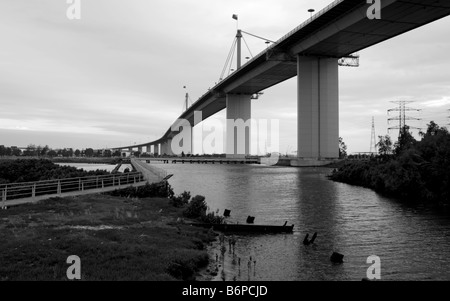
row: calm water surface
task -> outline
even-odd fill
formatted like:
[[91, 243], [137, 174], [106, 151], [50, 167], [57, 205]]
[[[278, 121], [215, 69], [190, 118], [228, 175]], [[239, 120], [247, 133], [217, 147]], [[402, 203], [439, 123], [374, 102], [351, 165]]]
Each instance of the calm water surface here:
[[[450, 280], [450, 215], [446, 212], [401, 204], [395, 200], [383, 197], [368, 189], [333, 182], [325, 178], [330, 169], [302, 169], [253, 165], [249, 166], [219, 165], [162, 164], [158, 165], [174, 175], [169, 181], [177, 194], [189, 190], [193, 196], [197, 194], [204, 195], [212, 212], [218, 210], [222, 215], [225, 208], [231, 210], [230, 222], [244, 223], [248, 215], [256, 216], [255, 224], [295, 224], [294, 234], [237, 236], [236, 253], [234, 257], [228, 250], [223, 260], [218, 259], [225, 267], [225, 280], [360, 280], [365, 277], [369, 265], [365, 262], [371, 254], [381, 257], [381, 274], [383, 280]], [[303, 246], [304, 234], [318, 232], [318, 237], [314, 246]], [[343, 265], [333, 265], [329, 259], [333, 251], [345, 254]], [[251, 255], [253, 265], [247, 267]]]

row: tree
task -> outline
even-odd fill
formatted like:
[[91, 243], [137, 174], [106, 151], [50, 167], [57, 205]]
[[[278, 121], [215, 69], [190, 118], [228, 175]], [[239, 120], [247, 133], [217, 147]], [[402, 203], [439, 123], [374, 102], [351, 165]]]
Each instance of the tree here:
[[66, 148], [62, 150], [62, 156], [65, 157], [73, 157], [73, 153], [74, 153], [72, 148]]
[[137, 151], [132, 153], [134, 154], [133, 155], [136, 157], [140, 157], [141, 153], [142, 152]]
[[389, 135], [384, 135], [386, 136], [379, 136], [379, 141], [376, 146], [377, 146], [379, 150], [379, 154], [382, 156], [386, 156], [391, 154], [392, 152], [392, 141]]
[[87, 148], [85, 151], [85, 156], [88, 157], [93, 157], [94, 153], [94, 150], [91, 148]]
[[103, 153], [103, 157], [105, 157], [110, 158], [112, 155], [112, 151], [110, 150], [105, 150]]
[[51, 150], [46, 154], [50, 157], [52, 157], [52, 158], [57, 156], [57, 152], [55, 150]]
[[443, 134], [445, 135], [449, 133], [447, 129], [445, 127], [441, 127], [433, 121], [431, 121], [430, 124], [427, 125], [427, 130], [425, 133], [421, 131], [420, 133], [419, 133], [422, 138], [424, 138], [428, 136], [434, 136], [439, 134]]
[[11, 149], [11, 154], [14, 156], [21, 156], [22, 152], [19, 148], [13, 148], [15, 149]]
[[80, 157], [81, 153], [82, 152], [78, 149], [76, 149], [74, 153], [76, 157]]
[[48, 145], [45, 146], [41, 149], [40, 154], [42, 156], [46, 156], [48, 153], [50, 149]]
[[345, 143], [344, 142], [342, 137], [340, 137], [339, 140], [339, 158], [342, 159], [347, 157], [347, 147]]
[[409, 149], [414, 146], [417, 141], [416, 140], [412, 135], [410, 131], [409, 130], [409, 126], [405, 125], [400, 131], [398, 142], [395, 143], [394, 148], [395, 154], [399, 155], [400, 154], [404, 152], [405, 150]]
[[4, 156], [11, 156], [12, 152], [11, 148], [10, 147], [6, 147], [4, 152]]
[[26, 149], [23, 153], [25, 156], [34, 156], [38, 155], [36, 153], [36, 146], [33, 144], [29, 144]]
[[114, 157], [121, 157], [121, 151], [119, 150], [118, 150], [114, 151], [115, 152], [111, 155]]

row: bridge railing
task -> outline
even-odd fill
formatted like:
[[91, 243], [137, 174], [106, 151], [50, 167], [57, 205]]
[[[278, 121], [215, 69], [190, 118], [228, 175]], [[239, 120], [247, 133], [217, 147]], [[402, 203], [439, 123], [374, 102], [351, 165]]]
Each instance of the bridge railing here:
[[0, 184], [0, 198], [4, 206], [9, 201], [27, 198], [33, 198], [45, 195], [61, 195], [65, 193], [97, 189], [103, 189], [107, 187], [112, 187], [138, 183], [145, 180], [143, 174], [139, 172], [132, 172], [134, 173], [116, 174], [62, 179], [49, 180], [43, 181], [18, 183]]

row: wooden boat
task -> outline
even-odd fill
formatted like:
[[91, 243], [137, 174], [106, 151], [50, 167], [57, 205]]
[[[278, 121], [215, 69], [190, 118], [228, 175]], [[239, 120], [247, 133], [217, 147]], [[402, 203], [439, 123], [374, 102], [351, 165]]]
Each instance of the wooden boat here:
[[262, 233], [292, 233], [293, 231], [294, 225], [288, 226], [286, 224], [281, 226], [271, 225], [259, 225], [237, 224], [221, 224], [199, 223], [193, 223], [192, 225], [194, 226], [208, 228], [213, 228], [213, 230], [224, 232]]

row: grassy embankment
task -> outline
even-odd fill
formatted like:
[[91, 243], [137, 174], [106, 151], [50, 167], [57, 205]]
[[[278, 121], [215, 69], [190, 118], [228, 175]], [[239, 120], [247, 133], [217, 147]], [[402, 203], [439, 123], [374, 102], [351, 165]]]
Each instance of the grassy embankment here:
[[66, 262], [68, 256], [75, 255], [80, 256], [82, 280], [148, 280], [152, 281], [171, 280], [192, 280], [200, 268], [208, 264], [208, 255], [205, 249], [205, 244], [215, 239], [214, 234], [203, 229], [192, 227], [178, 221], [183, 215], [184, 207], [176, 208], [168, 198], [152, 198], [132, 199], [124, 197], [107, 195], [93, 195], [71, 198], [57, 198], [0, 211], [0, 280], [67, 280], [66, 273], [69, 266]]

